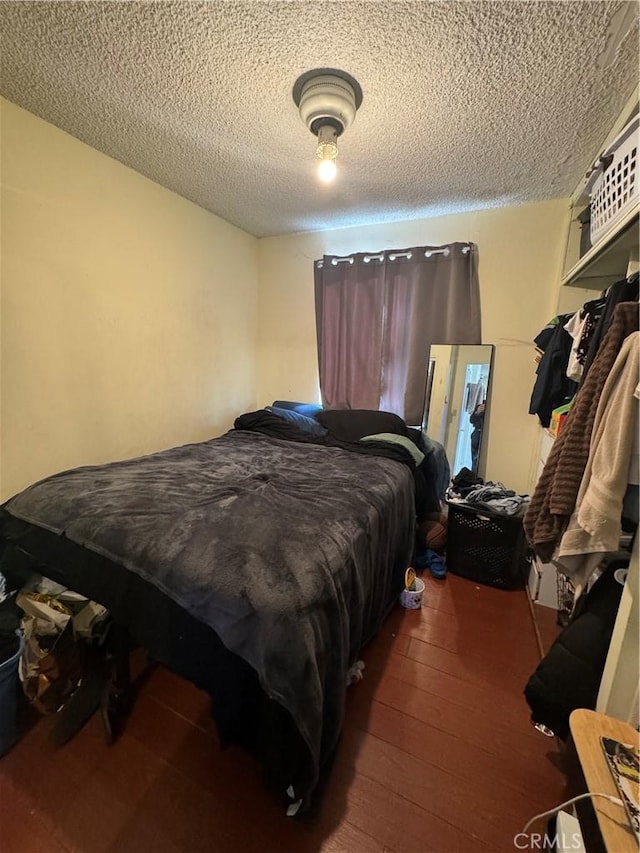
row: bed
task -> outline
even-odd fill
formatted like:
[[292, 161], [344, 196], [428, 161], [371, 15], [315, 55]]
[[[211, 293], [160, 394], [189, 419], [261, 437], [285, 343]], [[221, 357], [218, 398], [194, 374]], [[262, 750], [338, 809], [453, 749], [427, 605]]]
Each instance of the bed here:
[[75, 469], [48, 478], [24, 490], [0, 508], [0, 570], [9, 578], [34, 569], [105, 605], [135, 642], [145, 647], [152, 656], [209, 693], [222, 741], [241, 743], [259, 757], [271, 785], [306, 806], [323, 769], [335, 749], [342, 726], [348, 673], [362, 647], [376, 633], [398, 594], [414, 543], [417, 496], [424, 490], [425, 476], [406, 449], [381, 441], [345, 441], [326, 431], [315, 436], [265, 410], [240, 417], [231, 431], [218, 438], [120, 462]]

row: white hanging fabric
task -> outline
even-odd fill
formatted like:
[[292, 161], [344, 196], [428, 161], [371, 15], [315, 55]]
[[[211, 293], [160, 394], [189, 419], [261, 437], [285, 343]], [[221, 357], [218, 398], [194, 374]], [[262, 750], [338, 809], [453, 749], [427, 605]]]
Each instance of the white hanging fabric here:
[[634, 332], [626, 338], [604, 386], [598, 405], [591, 439], [589, 456], [579, 490], [575, 508], [553, 560], [559, 570], [571, 578], [578, 591], [582, 589], [605, 554], [617, 551], [621, 532], [621, 519], [624, 496], [631, 478], [638, 473], [630, 470], [633, 463], [638, 431], [639, 399], [636, 395], [640, 362], [640, 332]]

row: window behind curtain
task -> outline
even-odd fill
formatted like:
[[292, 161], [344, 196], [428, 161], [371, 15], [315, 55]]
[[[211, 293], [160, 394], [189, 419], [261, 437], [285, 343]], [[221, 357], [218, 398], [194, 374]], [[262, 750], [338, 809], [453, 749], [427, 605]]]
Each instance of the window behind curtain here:
[[345, 257], [325, 256], [314, 264], [316, 315], [320, 385], [323, 405], [327, 408], [381, 409], [399, 414], [407, 423], [420, 424], [423, 415], [430, 344], [481, 344], [481, 320], [476, 245], [466, 243], [454, 243], [447, 246], [435, 247], [426, 246], [384, 251], [376, 255], [363, 253]]

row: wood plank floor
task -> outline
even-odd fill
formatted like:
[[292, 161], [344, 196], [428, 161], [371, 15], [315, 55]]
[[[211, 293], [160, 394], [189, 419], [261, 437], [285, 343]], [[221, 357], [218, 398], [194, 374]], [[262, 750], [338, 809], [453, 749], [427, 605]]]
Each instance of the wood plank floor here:
[[496, 591], [453, 576], [439, 582], [425, 576], [427, 587], [421, 611], [395, 610], [363, 655], [366, 665], [364, 680], [350, 688], [344, 733], [330, 777], [312, 813], [295, 820], [287, 819], [275, 799], [265, 790], [257, 763], [237, 748], [221, 751], [203, 694], [162, 667], [156, 667], [143, 687], [124, 734], [114, 746], [107, 746], [97, 715], [67, 746], [56, 750], [46, 742], [52, 718], [40, 718], [0, 762], [0, 849], [5, 853], [107, 853], [158, 853], [324, 851], [331, 853], [455, 853], [514, 850], [513, 837], [531, 816], [563, 800], [565, 794], [564, 757], [555, 743], [532, 730], [522, 690], [540, 655], [525, 593]]
[[537, 626], [543, 653], [546, 653], [549, 649], [561, 630], [557, 623], [558, 615], [556, 610], [540, 605], [533, 605], [534, 616]]

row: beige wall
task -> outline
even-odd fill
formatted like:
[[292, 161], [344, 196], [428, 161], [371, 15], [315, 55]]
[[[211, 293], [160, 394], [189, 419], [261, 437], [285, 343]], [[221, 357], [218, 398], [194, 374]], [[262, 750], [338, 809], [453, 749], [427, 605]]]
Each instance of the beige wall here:
[[262, 239], [260, 243], [260, 278], [258, 376], [258, 402], [261, 406], [277, 398], [313, 400], [318, 396], [312, 261], [325, 253], [336, 254], [471, 240], [479, 246], [479, 269], [483, 318], [483, 342], [496, 345], [488, 426], [486, 476], [522, 491], [533, 487], [539, 434], [535, 418], [526, 414], [536, 371], [532, 339], [555, 312], [568, 212], [567, 200], [557, 201], [380, 225]]
[[3, 499], [36, 479], [65, 468], [131, 456], [216, 435], [231, 425], [236, 414], [254, 405], [257, 325], [258, 241], [252, 237], [3, 99], [1, 107], [2, 222], [1, 265], [1, 492]]

